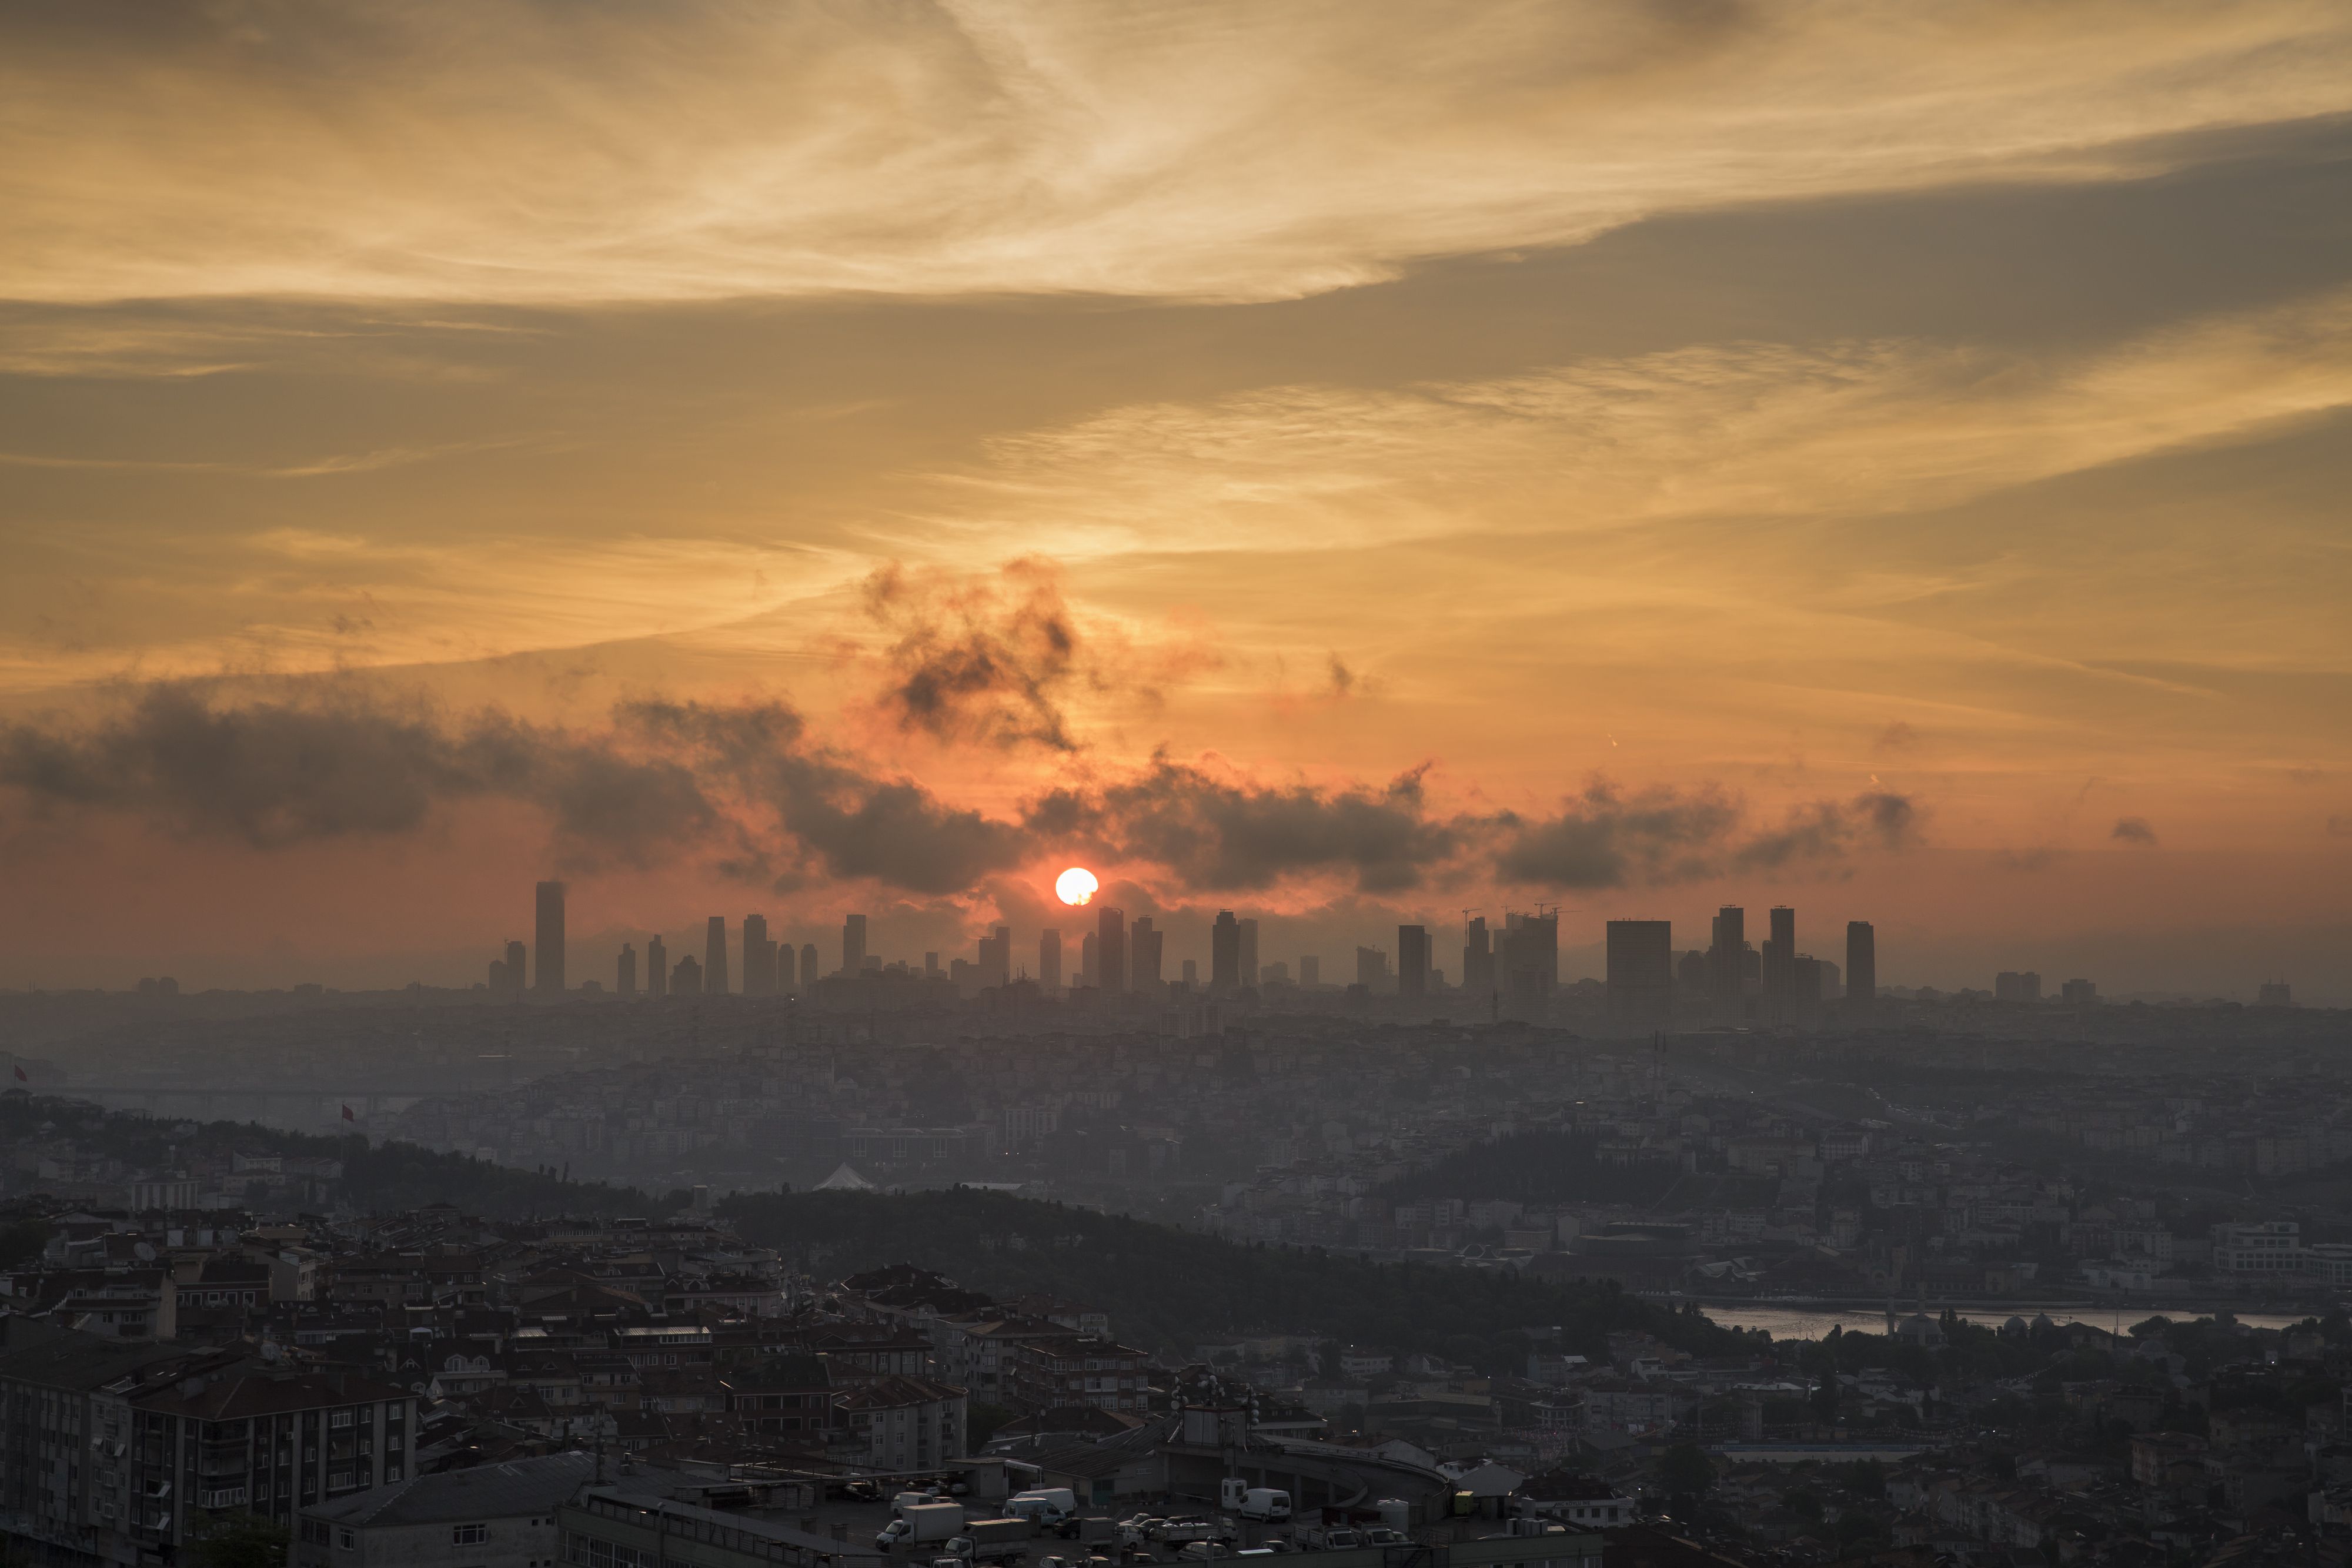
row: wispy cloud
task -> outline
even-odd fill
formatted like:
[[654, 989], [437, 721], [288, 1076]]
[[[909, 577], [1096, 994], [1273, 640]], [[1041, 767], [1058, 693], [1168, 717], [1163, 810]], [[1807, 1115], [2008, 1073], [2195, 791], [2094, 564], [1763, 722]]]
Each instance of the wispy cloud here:
[[1570, 243], [1661, 210], [2000, 178], [2074, 178], [2162, 162], [2150, 139], [2352, 108], [2352, 18], [2327, 3], [1856, 5], [1830, 0], [1673, 6], [1331, 0], [1271, 6], [1234, 0], [1179, 7], [987, 0], [886, 7], [733, 6], [710, 0], [598, 9], [495, 0], [398, 7], [264, 0], [229, 9], [16, 8], [0, 37], [0, 201], [11, 214], [0, 294], [44, 300], [230, 295], [554, 301], [849, 292], [1076, 291], [1220, 298], [1290, 297], [1391, 275], [1419, 257]]

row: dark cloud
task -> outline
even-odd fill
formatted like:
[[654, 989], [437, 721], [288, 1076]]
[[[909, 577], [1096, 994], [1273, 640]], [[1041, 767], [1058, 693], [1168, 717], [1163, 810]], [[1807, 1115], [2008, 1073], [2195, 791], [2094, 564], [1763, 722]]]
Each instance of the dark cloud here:
[[1879, 731], [1873, 742], [1874, 750], [1883, 753], [1902, 753], [1916, 750], [1921, 746], [1923, 738], [1919, 732], [1908, 722], [1897, 720], [1891, 722]]
[[2129, 816], [2117, 820], [2109, 836], [2115, 841], [2140, 847], [2153, 847], [2158, 843], [2157, 832], [2146, 819], [2135, 816]]
[[1555, 817], [1526, 823], [1511, 818], [1503, 824], [1507, 840], [1494, 858], [1496, 873], [1506, 881], [1561, 889], [1619, 887], [1635, 883], [1664, 883], [1707, 876], [1719, 868], [1719, 852], [1741, 818], [1737, 803], [1712, 790], [1688, 794], [1657, 787], [1624, 796], [1611, 782], [1596, 779]]
[[863, 584], [866, 612], [896, 638], [884, 655], [891, 674], [881, 702], [903, 727], [947, 739], [980, 739], [1004, 746], [1031, 743], [1066, 751], [1078, 748], [1060, 704], [1071, 689], [1112, 685], [1093, 659], [1060, 591], [1057, 575], [1050, 563], [1029, 558], [1007, 563], [993, 578], [955, 581], [913, 575], [896, 563], [878, 569]]
[[1333, 700], [1343, 700], [1352, 694], [1358, 678], [1347, 664], [1335, 653], [1328, 655], [1329, 691]]
[[1261, 890], [1292, 875], [1334, 873], [1350, 876], [1367, 893], [1402, 891], [1419, 885], [1427, 870], [1457, 855], [1475, 825], [1471, 819], [1433, 816], [1425, 797], [1422, 768], [1402, 774], [1381, 788], [1264, 785], [1221, 776], [1160, 757], [1133, 778], [1087, 789], [1053, 791], [1033, 803], [1026, 816], [1032, 831], [1045, 839], [1090, 843], [1112, 857], [1153, 862], [1167, 867], [1191, 887], [1210, 891]]

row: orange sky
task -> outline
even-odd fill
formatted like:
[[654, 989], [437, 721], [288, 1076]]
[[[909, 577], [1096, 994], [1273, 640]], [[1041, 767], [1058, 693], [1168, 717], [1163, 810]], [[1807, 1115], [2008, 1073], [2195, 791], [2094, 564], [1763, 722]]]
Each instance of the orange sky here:
[[[1398, 922], [1558, 899], [1575, 950], [1613, 913], [1667, 913], [1690, 946], [1716, 902], [1796, 903], [1822, 953], [1845, 918], [1875, 918], [1887, 980], [1983, 986], [1996, 967], [2090, 975], [2109, 988], [2247, 995], [2265, 977], [2352, 1002], [2352, 23], [2336, 5], [989, 5], [615, 10], [478, 0], [438, 9], [257, 3], [155, 15], [94, 5], [0, 24], [0, 504], [10, 569], [0, 580], [0, 984], [467, 980], [527, 921], [533, 877], [569, 875], [589, 975], [622, 939], [757, 908], [805, 939], [868, 907], [893, 953], [960, 952], [1000, 909], [1033, 932], [1046, 873], [1097, 857], [1131, 906], [1175, 912], [1171, 958], [1206, 951], [1184, 923], [1229, 903], [1265, 913], [1267, 956], [1340, 953]], [[802, 723], [758, 759], [614, 713], [641, 702], [789, 705]], [[914, 831], [942, 833], [956, 875], [907, 869]]]

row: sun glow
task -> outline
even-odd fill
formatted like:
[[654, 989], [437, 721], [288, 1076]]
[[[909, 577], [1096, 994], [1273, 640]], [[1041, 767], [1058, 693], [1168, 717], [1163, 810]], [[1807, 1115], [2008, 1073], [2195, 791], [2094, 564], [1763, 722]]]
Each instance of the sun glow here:
[[1095, 875], [1085, 868], [1074, 866], [1064, 871], [1056, 879], [1055, 888], [1056, 894], [1065, 904], [1075, 906], [1087, 904], [1100, 884]]

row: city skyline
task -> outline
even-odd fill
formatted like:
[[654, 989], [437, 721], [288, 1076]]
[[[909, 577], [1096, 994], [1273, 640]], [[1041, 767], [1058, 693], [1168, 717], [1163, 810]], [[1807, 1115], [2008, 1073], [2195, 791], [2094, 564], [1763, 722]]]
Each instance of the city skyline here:
[[2352, 702], [2341, 497], [2352, 482], [2352, 19], [2326, 5], [1945, 10], [1249, 7], [1219, 1], [1143, 25], [1127, 7], [1055, 5], [826, 14], [689, 7], [592, 26], [494, 5], [453, 56], [426, 7], [379, 17], [333, 3], [151, 34], [102, 9], [0, 17], [0, 78], [38, 112], [5, 129], [13, 225], [1, 250], [0, 875], [0, 987], [476, 981], [514, 923], [509, 888], [562, 879], [576, 931], [708, 956], [691, 925], [713, 909], [863, 908], [928, 951], [1041, 920], [1053, 872], [1083, 862], [1129, 915], [1187, 921], [1236, 904], [1312, 929], [1321, 956], [1555, 901], [1580, 922], [1850, 901], [1906, 977], [1948, 985], [2004, 970], [2096, 976], [2120, 992], [2253, 995], [2266, 978], [2352, 1003]]

